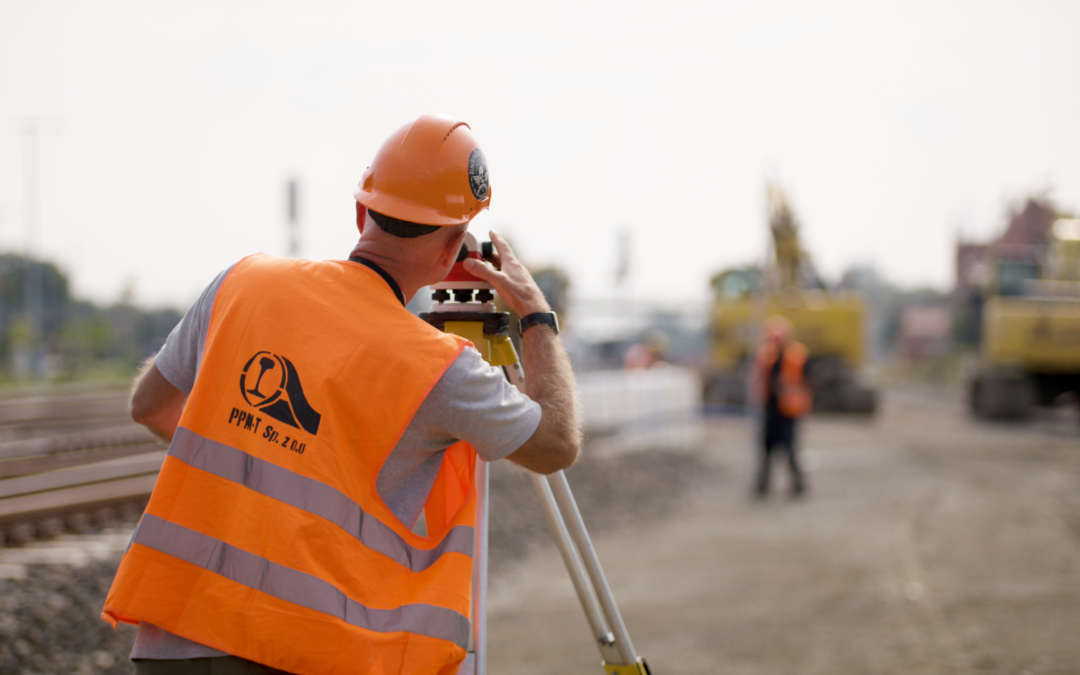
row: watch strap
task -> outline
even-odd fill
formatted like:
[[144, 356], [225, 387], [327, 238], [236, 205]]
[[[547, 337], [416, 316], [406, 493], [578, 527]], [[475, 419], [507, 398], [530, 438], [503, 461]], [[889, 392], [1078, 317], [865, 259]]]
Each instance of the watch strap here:
[[519, 333], [522, 334], [531, 327], [538, 325], [546, 325], [551, 326], [557, 336], [559, 333], [559, 327], [557, 317], [554, 312], [539, 312], [527, 315], [519, 320]]

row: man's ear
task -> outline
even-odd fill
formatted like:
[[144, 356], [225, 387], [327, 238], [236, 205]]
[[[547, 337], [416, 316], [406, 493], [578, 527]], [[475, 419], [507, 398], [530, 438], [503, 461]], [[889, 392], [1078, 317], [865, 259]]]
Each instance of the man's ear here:
[[357, 227], [360, 233], [363, 234], [366, 221], [366, 216], [367, 208], [357, 200], [356, 205], [356, 219]]
[[446, 240], [440, 259], [441, 266], [448, 268], [452, 266], [457, 259], [461, 248], [464, 243], [466, 233], [466, 229], [461, 229]]

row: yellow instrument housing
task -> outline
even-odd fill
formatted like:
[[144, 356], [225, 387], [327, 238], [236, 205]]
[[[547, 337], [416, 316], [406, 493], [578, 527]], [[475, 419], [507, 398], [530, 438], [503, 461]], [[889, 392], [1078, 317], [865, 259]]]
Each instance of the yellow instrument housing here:
[[518, 357], [513, 347], [513, 343], [508, 335], [486, 335], [483, 330], [483, 322], [479, 320], [472, 321], [466, 320], [459, 321], [446, 321], [444, 329], [446, 333], [451, 333], [470, 340], [486, 362], [494, 366], [509, 366], [518, 362]]

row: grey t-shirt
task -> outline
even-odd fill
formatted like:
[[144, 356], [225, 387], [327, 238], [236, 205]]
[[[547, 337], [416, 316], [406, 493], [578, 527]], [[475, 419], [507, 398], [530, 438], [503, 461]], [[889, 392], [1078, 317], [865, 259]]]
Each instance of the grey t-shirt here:
[[[395, 515], [410, 528], [417, 523], [438, 473], [445, 450], [457, 440], [469, 441], [481, 458], [489, 462], [504, 458], [525, 443], [537, 429], [541, 415], [540, 406], [508, 383], [500, 370], [487, 364], [475, 349], [467, 347], [447, 369], [422, 403], [380, 471], [376, 485], [379, 495]], [[185, 393], [191, 392], [200, 366], [214, 300], [219, 289], [232, 267], [216, 277], [173, 330], [155, 360], [156, 367], [169, 382]], [[225, 653], [175, 635], [145, 622], [140, 624], [131, 657], [151, 659], [182, 659], [221, 656]]]

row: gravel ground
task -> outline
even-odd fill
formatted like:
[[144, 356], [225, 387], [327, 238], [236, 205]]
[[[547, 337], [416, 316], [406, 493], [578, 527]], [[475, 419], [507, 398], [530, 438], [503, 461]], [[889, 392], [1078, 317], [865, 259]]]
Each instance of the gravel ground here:
[[18, 675], [65, 673], [84, 675], [133, 673], [133, 667], [128, 659], [135, 632], [130, 626], [115, 631], [98, 617], [116, 568], [116, 561], [96, 561], [78, 567], [58, 564], [27, 565], [24, 579], [0, 579], [0, 673]]
[[[1078, 675], [1080, 668], [1080, 432], [1076, 408], [1043, 415], [1021, 425], [971, 420], [959, 391], [902, 384], [885, 390], [882, 409], [874, 419], [823, 415], [810, 417], [801, 432], [811, 491], [806, 499], [790, 500], [781, 489], [759, 503], [748, 498], [752, 463], [750, 427], [742, 419], [709, 419], [701, 460], [716, 470], [667, 514], [627, 529], [594, 532], [593, 540], [635, 646], [657, 675], [883, 675]], [[542, 546], [493, 577], [489, 618], [489, 671], [501, 675], [538, 675], [556, 672], [596, 672], [599, 656], [557, 551]], [[779, 487], [786, 487], [786, 472], [778, 466]]]
[[[591, 456], [587, 447], [580, 461], [566, 473], [580, 510], [591, 535], [619, 531], [667, 516], [677, 511], [693, 486], [715, 479], [720, 468], [706, 462], [701, 454], [688, 452], [646, 451], [600, 457]], [[504, 574], [513, 563], [539, 548], [554, 546], [554, 540], [541, 509], [539, 499], [526, 472], [506, 462], [493, 465], [491, 480], [491, 498], [489, 570], [493, 578]]]
[[[135, 628], [123, 625], [115, 631], [98, 617], [118, 562], [115, 558], [85, 562], [79, 566], [67, 564], [25, 564], [26, 578], [0, 578], [0, 675], [70, 674], [84, 675], [134, 673], [129, 657]], [[586, 457], [568, 472], [568, 478], [591, 532], [618, 532], [630, 524], [661, 518], [676, 510], [687, 487], [708, 476], [712, 470], [696, 455], [683, 453], [643, 452], [622, 456]], [[492, 469], [491, 575], [503, 574], [512, 563], [553, 542], [527, 474], [504, 461]]]

